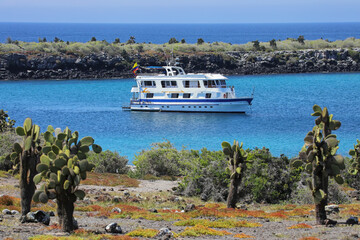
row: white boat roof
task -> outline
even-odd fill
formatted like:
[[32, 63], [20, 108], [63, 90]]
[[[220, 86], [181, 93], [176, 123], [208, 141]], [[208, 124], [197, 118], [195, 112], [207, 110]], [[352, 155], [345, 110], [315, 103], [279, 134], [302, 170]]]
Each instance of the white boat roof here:
[[220, 74], [204, 73], [190, 73], [186, 74], [184, 70], [180, 67], [176, 66], [163, 66], [161, 67], [145, 67], [145, 69], [163, 69], [164, 73], [162, 74], [153, 73], [147, 74], [146, 73], [140, 74], [136, 77], [136, 80], [165, 80], [169, 79], [174, 80], [224, 80], [228, 79], [224, 76]]

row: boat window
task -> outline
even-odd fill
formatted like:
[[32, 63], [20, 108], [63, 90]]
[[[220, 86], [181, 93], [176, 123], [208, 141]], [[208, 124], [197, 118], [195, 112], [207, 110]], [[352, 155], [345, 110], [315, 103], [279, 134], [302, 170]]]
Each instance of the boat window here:
[[184, 81], [184, 87], [187, 88], [200, 88], [200, 84], [199, 81]]
[[153, 98], [154, 94], [155, 93], [146, 93], [146, 98]]
[[216, 86], [215, 81], [213, 80], [208, 80], [208, 87], [211, 88], [215, 88]]
[[183, 93], [183, 98], [190, 98], [191, 94], [189, 93]]
[[142, 81], [141, 84], [141, 86], [146, 87], [156, 87], [155, 81]]
[[179, 97], [179, 93], [171, 93], [170, 98], [178, 98]]
[[211, 93], [206, 93], [205, 98], [211, 98]]
[[220, 80], [220, 82], [222, 86], [226, 86], [226, 81], [224, 80]]
[[219, 80], [214, 81], [216, 82], [216, 85], [220, 85], [220, 84]]
[[163, 88], [166, 88], [177, 87], [177, 82], [175, 81], [161, 81], [161, 84]]
[[204, 82], [204, 86], [207, 87], [208, 85], [208, 81], [206, 80], [202, 81]]

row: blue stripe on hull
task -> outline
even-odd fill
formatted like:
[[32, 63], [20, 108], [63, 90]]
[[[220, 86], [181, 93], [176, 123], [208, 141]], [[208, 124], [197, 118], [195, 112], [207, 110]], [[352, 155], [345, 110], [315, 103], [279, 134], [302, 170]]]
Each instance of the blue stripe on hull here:
[[191, 102], [197, 103], [204, 102], [208, 104], [209, 103], [215, 103], [228, 102], [246, 102], [251, 105], [251, 100], [252, 102], [253, 98], [238, 98], [236, 99], [144, 99], [133, 101], [133, 103], [150, 103], [159, 102], [178, 103], [193, 103]]

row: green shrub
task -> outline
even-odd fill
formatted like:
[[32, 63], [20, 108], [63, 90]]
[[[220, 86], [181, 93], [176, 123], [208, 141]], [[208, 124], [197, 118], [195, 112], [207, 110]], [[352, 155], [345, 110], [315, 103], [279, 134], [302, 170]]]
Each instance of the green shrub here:
[[202, 152], [191, 150], [192, 158], [186, 159], [184, 162], [184, 169], [181, 174], [185, 176], [182, 181], [178, 186], [177, 191], [179, 194], [183, 194], [187, 196], [200, 196], [202, 200], [207, 200], [212, 199], [215, 201], [225, 201], [228, 193], [228, 185], [230, 181], [228, 173], [226, 172], [227, 160], [222, 151], [210, 151], [204, 148], [200, 151]]
[[273, 203], [277, 203], [283, 200], [288, 200], [292, 191], [296, 188], [297, 184], [300, 179], [300, 171], [291, 169], [289, 165], [290, 161], [286, 156], [282, 155], [278, 158], [272, 156], [268, 149], [262, 148], [264, 149], [256, 149], [249, 152], [248, 159], [252, 160], [252, 162], [247, 164], [247, 173], [241, 187], [240, 198], [244, 201]]
[[168, 141], [166, 142], [153, 143], [150, 150], [142, 150], [139, 154], [135, 156], [135, 159], [133, 163], [136, 167], [136, 169], [132, 176], [141, 178], [148, 174], [153, 175], [157, 177], [164, 176], [180, 176], [183, 168], [182, 163], [184, 159], [188, 159], [191, 155], [190, 151], [184, 150], [179, 151], [174, 147], [175, 146]]
[[130, 168], [127, 166], [128, 160], [125, 156], [120, 156], [118, 152], [113, 152], [109, 150], [105, 150], [107, 151], [104, 151], [99, 154], [93, 153], [95, 152], [90, 152], [87, 159], [91, 163], [95, 165], [95, 172], [102, 173], [113, 173], [126, 174]]

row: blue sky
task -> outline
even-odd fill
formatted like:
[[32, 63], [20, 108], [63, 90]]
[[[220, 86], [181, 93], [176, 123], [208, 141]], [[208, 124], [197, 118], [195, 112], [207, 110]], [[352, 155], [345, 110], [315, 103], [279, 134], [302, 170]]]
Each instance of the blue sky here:
[[89, 23], [268, 23], [305, 22], [360, 22], [360, 0], [326, 0], [229, 0], [225, 1], [215, 0], [141, 0], [134, 1], [122, 0], [60, 0], [56, 1], [52, 0], [0, 0], [0, 22], [66, 22]]

